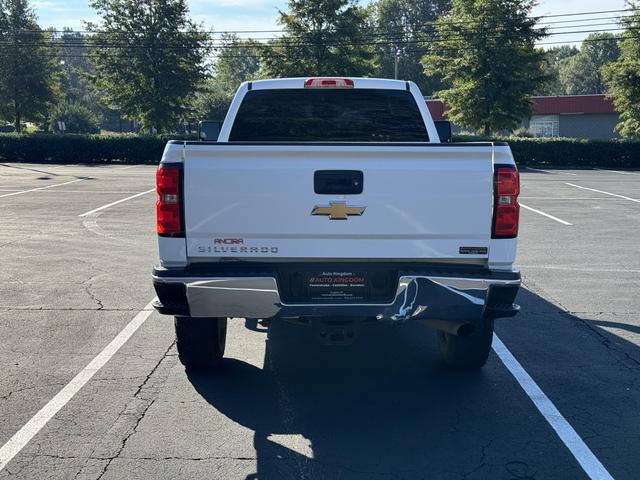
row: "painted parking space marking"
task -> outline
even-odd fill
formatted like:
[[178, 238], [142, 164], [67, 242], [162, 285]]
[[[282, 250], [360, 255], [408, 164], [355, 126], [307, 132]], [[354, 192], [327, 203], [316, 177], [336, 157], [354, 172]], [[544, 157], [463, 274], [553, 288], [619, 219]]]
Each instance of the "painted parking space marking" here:
[[534, 168], [530, 167], [525, 167], [525, 169], [530, 171], [551, 174], [562, 174], [566, 175], [577, 176], [577, 174], [571, 172], [563, 171], [565, 170], [553, 171], [547, 170]]
[[155, 191], [156, 189], [155, 188], [139, 193], [130, 196], [102, 206], [86, 212], [79, 215], [79, 217], [85, 217], [101, 211], [111, 207], [127, 201], [147, 194]]
[[613, 273], [617, 274], [624, 273], [640, 273], [640, 269], [617, 268], [585, 267], [554, 265], [517, 265], [522, 269], [556, 270], [561, 271], [571, 271], [593, 273]]
[[494, 334], [492, 348], [505, 366], [513, 376], [537, 409], [556, 433], [560, 439], [577, 461], [589, 478], [593, 480], [614, 480], [611, 475], [557, 408], [512, 354], [496, 334]]
[[6, 194], [0, 195], [0, 199], [1, 198], [18, 195], [26, 193], [44, 190], [74, 183], [82, 181], [91, 179], [91, 177], [87, 177], [85, 178], [81, 178], [70, 181], [52, 185], [25, 190], [18, 191]]
[[[146, 321], [153, 311], [152, 300], [123, 328], [113, 340], [37, 413], [0, 448], [0, 471], [2, 471], [6, 466], [35, 436], [95, 375], [120, 349]], [[494, 333], [493, 349], [502, 362], [577, 461], [590, 479], [608, 480], [613, 478], [572, 427], [499, 338]]]
[[564, 225], [570, 226], [574, 225], [566, 221], [541, 211], [520, 203], [521, 207], [544, 216]]
[[113, 340], [39, 411], [0, 448], [0, 471], [2, 471], [6, 466], [27, 444], [78, 392], [119, 350], [144, 323], [154, 310], [152, 305], [154, 298], [123, 328]]
[[596, 168], [593, 169], [595, 170], [612, 173], [624, 175], [635, 175], [635, 172], [619, 171], [615, 170], [611, 170]]
[[545, 173], [552, 173], [546, 170], [533, 168], [531, 167], [525, 167], [526, 170], [531, 171]]
[[[65, 194], [100, 195], [113, 195], [120, 194], [118, 195], [127, 194], [135, 194], [139, 193], [138, 191], [122, 190], [94, 190], [88, 191], [56, 189], [55, 192], [60, 194], [64, 193]], [[16, 191], [14, 190], [6, 190], [9, 191]]]
[[8, 168], [20, 170], [25, 171], [30, 171], [42, 174], [49, 175], [58, 176], [58, 174], [43, 170], [40, 168], [46, 168], [50, 170], [56, 167], [47, 167], [49, 166], [44, 167], [40, 165], [22, 164], [20, 165], [8, 163], [0, 163], [0, 166]]
[[546, 200], [559, 201], [563, 201], [570, 200], [568, 201], [577, 200], [583, 201], [588, 200], [615, 200], [607, 197], [573, 197], [569, 198], [563, 197], [546, 197], [524, 196], [519, 196], [519, 199], [536, 200]]
[[564, 184], [577, 188], [592, 191], [599, 193], [600, 193], [623, 199], [637, 203], [640, 203], [640, 199], [637, 199], [609, 192], [582, 186], [566, 182]]

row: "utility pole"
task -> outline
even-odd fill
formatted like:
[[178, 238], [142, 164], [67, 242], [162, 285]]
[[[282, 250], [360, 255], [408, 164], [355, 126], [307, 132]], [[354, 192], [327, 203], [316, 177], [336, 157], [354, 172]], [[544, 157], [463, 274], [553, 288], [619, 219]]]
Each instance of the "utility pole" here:
[[398, 79], [398, 67], [400, 55], [400, 49], [397, 49], [395, 55], [395, 62], [394, 75], [394, 79]]

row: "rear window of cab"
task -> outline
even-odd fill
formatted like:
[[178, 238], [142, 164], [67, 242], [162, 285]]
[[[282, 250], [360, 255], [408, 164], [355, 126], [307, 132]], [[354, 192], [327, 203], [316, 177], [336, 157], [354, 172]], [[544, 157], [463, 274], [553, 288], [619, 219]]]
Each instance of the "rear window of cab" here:
[[261, 142], [429, 142], [429, 137], [418, 107], [412, 94], [405, 90], [365, 89], [326, 89], [289, 89], [255, 90], [247, 92], [240, 106], [231, 130], [229, 141], [234, 142], [252, 141]]

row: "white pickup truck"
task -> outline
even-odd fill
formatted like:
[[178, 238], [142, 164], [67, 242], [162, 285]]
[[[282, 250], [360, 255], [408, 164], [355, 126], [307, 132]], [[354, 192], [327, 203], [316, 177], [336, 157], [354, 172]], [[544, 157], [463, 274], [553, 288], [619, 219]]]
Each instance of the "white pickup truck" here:
[[230, 107], [217, 141], [169, 141], [157, 172], [157, 224], [160, 264], [153, 269], [153, 282], [158, 298], [155, 306], [161, 313], [175, 316], [178, 356], [186, 368], [214, 368], [220, 364], [225, 348], [227, 319], [236, 317], [271, 321], [287, 320], [311, 325], [320, 341], [331, 344], [350, 343], [364, 324], [378, 322], [397, 324], [419, 321], [436, 329], [440, 350], [449, 366], [478, 369], [486, 362], [492, 343], [494, 318], [515, 316], [519, 307], [513, 303], [520, 284], [520, 273], [514, 266], [519, 216], [519, 176], [509, 146], [504, 143], [442, 143], [419, 89], [412, 82], [358, 78], [297, 78], [242, 83]]

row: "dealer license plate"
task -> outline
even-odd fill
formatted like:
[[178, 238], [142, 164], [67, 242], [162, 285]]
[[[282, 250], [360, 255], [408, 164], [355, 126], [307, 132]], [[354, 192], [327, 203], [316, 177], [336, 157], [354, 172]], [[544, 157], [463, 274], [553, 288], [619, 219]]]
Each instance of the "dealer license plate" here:
[[353, 303], [361, 301], [366, 301], [369, 297], [370, 288], [368, 276], [365, 272], [332, 270], [325, 270], [306, 273], [304, 280], [304, 284], [307, 290], [307, 297], [313, 301], [319, 301], [325, 303]]

